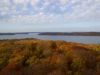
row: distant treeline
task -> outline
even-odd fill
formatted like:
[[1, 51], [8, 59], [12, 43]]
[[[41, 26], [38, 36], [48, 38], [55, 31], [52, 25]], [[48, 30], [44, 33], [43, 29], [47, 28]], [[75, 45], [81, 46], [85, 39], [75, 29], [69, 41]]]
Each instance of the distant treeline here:
[[39, 35], [59, 35], [72, 36], [100, 36], [100, 32], [42, 32], [44, 33], [39, 33]]
[[0, 35], [11, 35], [22, 34], [29, 34], [27, 33], [0, 33]]

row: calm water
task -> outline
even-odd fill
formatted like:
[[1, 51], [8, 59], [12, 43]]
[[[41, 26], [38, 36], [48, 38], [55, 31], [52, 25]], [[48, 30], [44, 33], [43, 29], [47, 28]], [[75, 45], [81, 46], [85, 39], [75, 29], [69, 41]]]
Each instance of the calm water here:
[[30, 38], [35, 38], [45, 40], [62, 40], [70, 42], [76, 42], [83, 43], [87, 43], [100, 44], [100, 36], [48, 36], [42, 35], [38, 35], [38, 33], [30, 33], [28, 34], [23, 34], [9, 35], [0, 35], [0, 40], [7, 39], [17, 39]]

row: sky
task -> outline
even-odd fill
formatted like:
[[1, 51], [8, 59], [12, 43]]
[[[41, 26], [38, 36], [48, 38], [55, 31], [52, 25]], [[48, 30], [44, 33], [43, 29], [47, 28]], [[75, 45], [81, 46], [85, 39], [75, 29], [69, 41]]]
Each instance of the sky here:
[[80, 31], [84, 32], [89, 31], [95, 32], [100, 32], [100, 0], [0, 0], [0, 32], [76, 32]]

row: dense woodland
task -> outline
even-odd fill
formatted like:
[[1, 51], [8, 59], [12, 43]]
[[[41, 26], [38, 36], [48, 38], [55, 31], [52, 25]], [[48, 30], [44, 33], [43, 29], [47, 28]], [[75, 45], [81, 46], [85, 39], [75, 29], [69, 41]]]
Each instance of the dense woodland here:
[[24, 39], [22, 40], [1, 40], [0, 43], [0, 75], [100, 75], [100, 45], [98, 44], [86, 44], [74, 43], [62, 41], [53, 41], [47, 40], [47, 41], [42, 40], [30, 39]]

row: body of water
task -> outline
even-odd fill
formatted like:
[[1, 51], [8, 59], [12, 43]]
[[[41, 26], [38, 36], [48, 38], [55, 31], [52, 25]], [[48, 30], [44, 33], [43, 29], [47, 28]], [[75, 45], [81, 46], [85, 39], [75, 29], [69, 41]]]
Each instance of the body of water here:
[[49, 35], [51, 36], [43, 35], [38, 35], [38, 33], [31, 33], [27, 34], [23, 34], [9, 35], [0, 35], [0, 40], [7, 39], [18, 39], [31, 38], [35, 38], [45, 40], [62, 40], [70, 42], [77, 42], [81, 43], [92, 44], [90, 43], [95, 44], [100, 44], [100, 36], [61, 36], [63, 35], [59, 36], [53, 36]]

